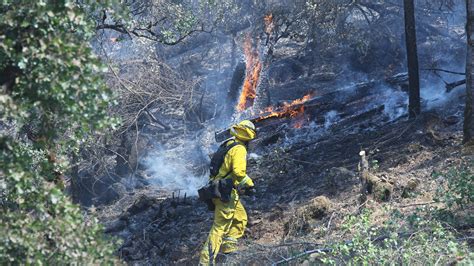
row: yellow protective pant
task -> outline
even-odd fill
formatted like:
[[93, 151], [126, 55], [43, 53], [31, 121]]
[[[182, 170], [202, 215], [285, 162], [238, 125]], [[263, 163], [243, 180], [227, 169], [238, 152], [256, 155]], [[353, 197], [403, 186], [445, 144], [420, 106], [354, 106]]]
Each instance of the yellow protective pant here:
[[233, 191], [231, 199], [228, 203], [224, 203], [219, 199], [213, 199], [215, 206], [214, 217], [214, 221], [207, 240], [205, 243], [200, 256], [200, 265], [210, 265], [210, 263], [215, 264], [215, 259], [222, 244], [222, 252], [227, 253], [235, 251], [236, 249], [237, 240], [243, 236], [247, 222], [247, 215], [245, 210], [238, 197], [237, 193]]

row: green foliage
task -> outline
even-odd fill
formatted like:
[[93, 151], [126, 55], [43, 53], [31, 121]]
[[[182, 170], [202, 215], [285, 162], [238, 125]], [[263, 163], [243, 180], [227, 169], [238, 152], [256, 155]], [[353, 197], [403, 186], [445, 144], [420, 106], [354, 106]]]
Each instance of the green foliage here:
[[[449, 264], [454, 263], [460, 260], [468, 266], [474, 262], [474, 254], [469, 249], [466, 244], [457, 239], [445, 221], [455, 224], [454, 220], [458, 219], [453, 211], [467, 209], [472, 205], [474, 192], [473, 183], [473, 172], [471, 166], [466, 164], [450, 168], [445, 172], [433, 174], [442, 182], [437, 191], [437, 201], [446, 204], [441, 209], [430, 207], [418, 210], [410, 215], [404, 215], [397, 211], [392, 211], [389, 219], [377, 222], [370, 211], [366, 211], [359, 215], [348, 217], [343, 225], [343, 230], [350, 240], [332, 245], [330, 253], [319, 258], [323, 263], [336, 264], [350, 264], [363, 265], [380, 264], [384, 265], [401, 264], [414, 265]], [[467, 221], [464, 216], [463, 221]], [[439, 218], [443, 218], [440, 222]]]
[[377, 264], [384, 265], [400, 264], [413, 265], [448, 264], [460, 259], [467, 263], [473, 259], [473, 254], [469, 252], [468, 248], [465, 244], [457, 242], [453, 234], [442, 226], [442, 224], [434, 220], [430, 220], [416, 214], [406, 217], [397, 212], [393, 212], [390, 219], [379, 226], [375, 226], [372, 220], [372, 216], [370, 212], [366, 211], [360, 215], [348, 217], [343, 226], [345, 233], [351, 235], [351, 239], [348, 242], [333, 244], [331, 253], [319, 259], [324, 263], [333, 264], [344, 264], [367, 265]]
[[100, 228], [94, 218], [85, 223], [79, 207], [71, 203], [62, 190], [61, 174], [68, 169], [68, 158], [88, 136], [112, 125], [112, 119], [107, 118], [107, 108], [115, 102], [100, 76], [104, 69], [90, 47], [90, 40], [94, 33], [94, 25], [86, 20], [83, 10], [72, 1], [19, 1], [7, 0], [0, 3], [0, 103], [0, 187], [2, 216], [0, 214], [0, 264], [64, 264], [74, 262], [82, 264], [111, 263], [113, 246], [103, 238]]
[[371, 163], [371, 168], [376, 171], [380, 168], [379, 161], [377, 160], [372, 160]]
[[438, 188], [436, 192], [436, 196], [435, 200], [439, 202], [445, 202], [447, 209], [451, 210], [455, 208], [463, 209], [468, 206], [472, 205], [474, 201], [474, 172], [471, 165], [466, 164], [455, 167], [453, 167], [442, 173], [434, 173], [433, 176], [438, 179], [442, 180], [442, 184]]

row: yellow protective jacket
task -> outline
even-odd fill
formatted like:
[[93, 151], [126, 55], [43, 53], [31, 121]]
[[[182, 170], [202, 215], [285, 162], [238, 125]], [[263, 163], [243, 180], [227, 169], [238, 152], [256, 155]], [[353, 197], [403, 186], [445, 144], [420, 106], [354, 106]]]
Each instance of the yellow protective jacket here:
[[[242, 186], [246, 186], [250, 187], [254, 186], [253, 180], [249, 178], [246, 173], [247, 157], [247, 150], [243, 141], [242, 141], [237, 138], [233, 138], [228, 141], [226, 145], [231, 145], [234, 141], [239, 143], [242, 145], [237, 145], [231, 148], [227, 153], [224, 158], [224, 162], [219, 169], [219, 173], [215, 177], [211, 177], [211, 179], [216, 180], [224, 178], [231, 178], [233, 179], [234, 187]], [[229, 173], [227, 177], [226, 176]]]

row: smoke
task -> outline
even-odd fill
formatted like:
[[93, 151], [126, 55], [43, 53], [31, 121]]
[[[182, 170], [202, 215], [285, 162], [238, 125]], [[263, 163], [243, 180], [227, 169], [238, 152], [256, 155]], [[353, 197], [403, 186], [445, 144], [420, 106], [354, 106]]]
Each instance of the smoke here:
[[[196, 35], [190, 42], [172, 47], [160, 47], [155, 53], [166, 59], [170, 65], [176, 65], [179, 70], [188, 71], [189, 75], [200, 79], [200, 85], [197, 96], [203, 95], [200, 105], [207, 113], [201, 117], [207, 118], [204, 131], [211, 132], [226, 128], [229, 124], [244, 118], [249, 114], [244, 112], [236, 114], [232, 117], [224, 115], [223, 107], [237, 62], [243, 60], [242, 39], [221, 35], [213, 37]], [[150, 182], [164, 189], [171, 191], [179, 190], [190, 195], [195, 195], [198, 188], [207, 182], [207, 175], [196, 169], [196, 163], [208, 167], [207, 154], [213, 151], [216, 145], [212, 135], [198, 134], [179, 148], [173, 148], [162, 146], [146, 156], [142, 163], [146, 166], [146, 172]], [[427, 68], [431, 66], [457, 70], [463, 65], [461, 59], [465, 58], [464, 41], [456, 36], [461, 35], [465, 18], [460, 16], [462, 7], [456, 7], [455, 13], [446, 20], [446, 30], [440, 30], [441, 34], [432, 34], [432, 28], [422, 28], [422, 24], [418, 22], [420, 67]], [[358, 81], [379, 80], [381, 67], [367, 73], [364, 67], [354, 68], [349, 62], [342, 64], [338, 63], [342, 74], [336, 81], [327, 84], [336, 88], [342, 88], [335, 98], [333, 102], [343, 102], [357, 92], [354, 88]], [[384, 104], [384, 113], [391, 122], [407, 114], [408, 97], [405, 92], [382, 86], [379, 98], [354, 112], [362, 112]], [[333, 110], [324, 114], [324, 125], [312, 121], [299, 129], [289, 129], [282, 145], [289, 145], [298, 139], [323, 134], [330, 134], [329, 128], [347, 115]], [[444, 92], [443, 84], [438, 76], [429, 86], [422, 85], [421, 95], [426, 105], [423, 110], [448, 104], [447, 100], [459, 97], [452, 92], [450, 96]], [[398, 61], [403, 58], [404, 43], [396, 41], [375, 46], [386, 56], [377, 61], [379, 65], [389, 67], [395, 71], [405, 71], [405, 63]], [[108, 48], [119, 54], [125, 53], [125, 48], [115, 43], [110, 43]], [[403, 20], [397, 19], [393, 28], [398, 27], [393, 36], [399, 36], [403, 31]], [[289, 98], [279, 97], [275, 92], [271, 101], [286, 100]], [[358, 13], [354, 18], [365, 23], [365, 18]], [[419, 15], [424, 18], [432, 26], [431, 17]], [[197, 61], [196, 54], [207, 54]], [[431, 72], [421, 71], [422, 78]], [[192, 142], [198, 142], [199, 147], [191, 146]], [[286, 92], [296, 94], [289, 87]], [[290, 53], [285, 50], [283, 54], [290, 57]], [[179, 135], [178, 139], [187, 138]], [[369, 52], [374, 54], [375, 48]], [[445, 81], [452, 81], [447, 77]], [[359, 72], [358, 68], [365, 70]], [[258, 49], [264, 49], [263, 45]]]
[[325, 114], [324, 119], [324, 128], [327, 129], [334, 123], [338, 121], [339, 119], [338, 112], [334, 110], [332, 110]]
[[407, 114], [408, 110], [408, 98], [406, 93], [402, 91], [397, 91], [390, 88], [384, 88], [385, 92], [383, 98], [384, 110], [384, 114], [389, 117], [389, 121], [394, 121], [403, 115]]
[[179, 191], [188, 195], [197, 195], [197, 190], [201, 187], [206, 184], [208, 178], [205, 174], [194, 169], [196, 165], [191, 165], [191, 162], [207, 164], [207, 162], [203, 162], [204, 157], [196, 151], [191, 143], [187, 143], [178, 149], [166, 149], [160, 146], [143, 159], [142, 163], [146, 168], [146, 176], [149, 182], [160, 187], [161, 188], [170, 191]]

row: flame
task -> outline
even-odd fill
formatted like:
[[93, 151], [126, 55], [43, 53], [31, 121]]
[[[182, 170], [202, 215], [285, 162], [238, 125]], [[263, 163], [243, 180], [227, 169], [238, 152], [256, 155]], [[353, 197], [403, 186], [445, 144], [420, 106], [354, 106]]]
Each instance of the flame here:
[[257, 49], [252, 46], [251, 36], [247, 35], [244, 42], [244, 52], [246, 63], [246, 73], [241, 94], [239, 100], [237, 107], [237, 111], [242, 111], [252, 106], [257, 95], [257, 87], [259, 79], [261, 68], [262, 70], [262, 64], [259, 59], [259, 55]]
[[273, 21], [273, 15], [272, 13], [268, 13], [270, 14], [264, 16], [265, 31], [267, 34], [271, 34], [273, 30], [274, 26]]
[[284, 102], [282, 107], [278, 108], [275, 108], [271, 106], [264, 109], [260, 114], [265, 114], [255, 120], [256, 122], [264, 120], [270, 118], [287, 117], [296, 118], [294, 125], [295, 128], [299, 128], [303, 125], [304, 121], [304, 103], [306, 102], [314, 96], [313, 91], [303, 97], [295, 100], [289, 103], [288, 102]]

